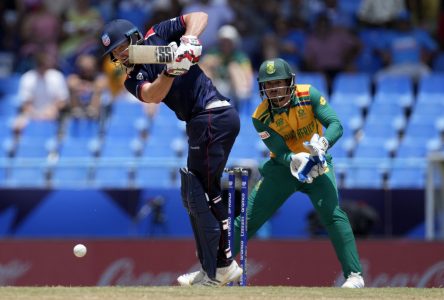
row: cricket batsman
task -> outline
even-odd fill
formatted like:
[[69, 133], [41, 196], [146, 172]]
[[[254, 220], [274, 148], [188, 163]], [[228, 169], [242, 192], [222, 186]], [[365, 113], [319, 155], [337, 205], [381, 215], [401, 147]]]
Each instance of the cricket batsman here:
[[[178, 277], [179, 285], [214, 286], [222, 286], [239, 278], [243, 272], [233, 258], [228, 241], [228, 210], [221, 198], [221, 185], [220, 180], [232, 147], [239, 132], [240, 124], [238, 113], [228, 98], [220, 94], [197, 64], [202, 51], [202, 46], [198, 37], [204, 30], [208, 21], [208, 14], [201, 12], [194, 12], [156, 23], [144, 35], [129, 21], [122, 19], [113, 20], [105, 26], [101, 39], [105, 55], [109, 55], [112, 60], [123, 67], [128, 74], [124, 84], [126, 89], [142, 102], [151, 103], [163, 103], [175, 112], [178, 119], [186, 122], [186, 130], [189, 145], [188, 149], [187, 168], [180, 169], [181, 179], [181, 192], [183, 203], [189, 217], [195, 238], [197, 255], [202, 269], [192, 278], [186, 274]], [[130, 64], [129, 45], [171, 46], [173, 59], [166, 63], [147, 62], [142, 64]], [[181, 255], [179, 250], [177, 255]]]
[[[256, 232], [282, 205], [293, 193], [299, 191], [308, 195], [323, 224], [326, 229], [342, 268], [346, 280], [342, 287], [347, 288], [364, 288], [361, 266], [353, 232], [346, 214], [339, 206], [338, 193], [331, 156], [327, 151], [341, 137], [343, 129], [339, 119], [326, 100], [317, 89], [309, 84], [295, 84], [295, 77], [288, 63], [282, 59], [277, 58], [264, 61], [259, 68], [258, 80], [262, 101], [258, 106], [252, 116], [254, 126], [262, 140], [270, 151], [270, 157], [260, 168], [262, 179], [258, 181], [249, 195], [247, 212], [248, 230], [248, 238], [252, 237]], [[238, 253], [240, 236], [240, 216], [235, 220], [234, 245], [234, 254]]]

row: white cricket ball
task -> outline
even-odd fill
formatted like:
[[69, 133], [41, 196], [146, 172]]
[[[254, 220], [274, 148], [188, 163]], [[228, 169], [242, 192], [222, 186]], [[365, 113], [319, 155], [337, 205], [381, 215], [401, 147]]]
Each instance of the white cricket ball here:
[[85, 245], [81, 244], [74, 245], [73, 252], [75, 256], [80, 258], [85, 256], [87, 252], [87, 249]]

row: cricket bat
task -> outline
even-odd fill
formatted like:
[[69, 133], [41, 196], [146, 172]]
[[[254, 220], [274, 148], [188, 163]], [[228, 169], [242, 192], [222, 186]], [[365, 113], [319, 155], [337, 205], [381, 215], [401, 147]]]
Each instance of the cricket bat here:
[[172, 62], [173, 58], [173, 51], [171, 47], [167, 45], [163, 46], [147, 45], [129, 45], [129, 62], [132, 64], [164, 64]]

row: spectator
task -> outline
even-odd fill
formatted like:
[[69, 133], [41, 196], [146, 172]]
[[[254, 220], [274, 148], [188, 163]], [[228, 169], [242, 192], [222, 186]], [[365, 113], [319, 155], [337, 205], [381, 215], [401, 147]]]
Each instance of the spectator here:
[[444, 3], [443, 1], [439, 0], [406, 0], [407, 4], [408, 10], [412, 15], [412, 19], [413, 25], [427, 31], [432, 35], [436, 33], [437, 28], [437, 24], [440, 12], [440, 8]]
[[444, 3], [441, 2], [439, 14], [437, 18], [437, 38], [440, 45], [441, 49], [444, 49]]
[[97, 44], [97, 37], [103, 26], [103, 21], [100, 12], [95, 7], [91, 5], [90, 0], [77, 0], [72, 8], [68, 10], [65, 23], [64, 22], [63, 27], [65, 38], [62, 42], [61, 47], [61, 55], [70, 62], [71, 58], [74, 62], [76, 56], [81, 53], [90, 53], [96, 50]]
[[44, 4], [52, 14], [56, 15], [59, 18], [63, 18], [66, 13], [75, 3], [75, 1], [67, 0], [56, 0], [58, 1], [50, 0], [42, 0]]
[[367, 25], [374, 26], [385, 26], [390, 25], [391, 22], [395, 20], [398, 15], [406, 9], [404, 0], [362, 0], [358, 13], [358, 19], [363, 23]]
[[257, 45], [261, 45], [264, 34], [269, 26], [269, 22], [263, 18], [258, 18], [258, 8], [260, 3], [250, 0], [241, 1], [233, 0], [228, 0], [234, 12], [236, 17], [231, 24], [237, 28], [242, 39], [242, 49], [248, 56], [252, 62], [253, 68], [257, 69], [262, 60], [262, 49]]
[[262, 45], [263, 47], [263, 57], [266, 59], [270, 59], [276, 57], [280, 57], [287, 61], [294, 69], [300, 69], [303, 53], [303, 46], [305, 43], [305, 24], [301, 19], [296, 16], [290, 19], [287, 19], [280, 17], [274, 21], [275, 32], [271, 32], [264, 36]]
[[41, 0], [27, 0], [24, 4], [24, 15], [22, 16], [20, 32], [21, 38], [21, 45], [18, 70], [19, 72], [26, 71], [32, 68], [33, 63], [32, 59], [37, 52], [42, 51], [47, 53], [56, 59], [58, 56], [58, 43], [61, 33], [60, 28], [61, 26], [59, 18], [50, 12]]
[[15, 2], [7, 1], [2, 1], [0, 4], [0, 18], [1, 16], [0, 23], [0, 52], [7, 51], [15, 51], [17, 44], [17, 38], [16, 29], [19, 25], [18, 24], [18, 15], [17, 10], [15, 6]]
[[[150, 20], [155, 14], [156, 9], [155, 5], [156, 1], [127, 0], [116, 1], [119, 3], [116, 6], [116, 18], [122, 18], [126, 19], [130, 21], [139, 28], [143, 28], [149, 19]], [[164, 3], [168, 3], [168, 1], [163, 1]]]
[[437, 20], [437, 38], [440, 44], [441, 49], [444, 49], [444, 3], [441, 2], [439, 14]]
[[218, 45], [207, 53], [209, 54], [202, 57], [200, 65], [203, 70], [212, 80], [216, 87], [222, 94], [227, 95], [233, 100], [237, 110], [240, 111], [243, 106], [248, 106], [252, 91], [253, 79], [253, 70], [250, 60], [246, 54], [240, 50], [240, 37], [236, 28], [230, 25], [223, 25], [218, 32]]
[[334, 26], [344, 27], [350, 29], [355, 25], [355, 21], [354, 17], [351, 13], [344, 11], [341, 7], [338, 2], [338, 0], [325, 0], [325, 9], [326, 13]]
[[65, 108], [68, 100], [69, 94], [65, 78], [62, 73], [54, 68], [54, 57], [43, 51], [36, 55], [36, 68], [28, 71], [21, 76], [19, 86], [19, 99], [21, 103], [21, 112], [15, 121], [13, 126], [15, 131], [21, 131], [26, 125], [29, 119], [38, 120], [57, 120], [62, 109]]
[[405, 12], [398, 17], [393, 31], [387, 33], [381, 43], [381, 48], [379, 52], [386, 66], [387, 67], [375, 74], [377, 78], [390, 74], [406, 74], [411, 75], [412, 79], [417, 80], [422, 76], [428, 74], [431, 70], [429, 66], [438, 49], [438, 45], [427, 32], [414, 27], [412, 25], [409, 13]]
[[323, 72], [326, 76], [329, 87], [335, 75], [339, 72], [356, 70], [355, 59], [360, 51], [361, 45], [359, 39], [347, 30], [343, 28], [332, 26], [331, 22], [327, 15], [323, 13], [316, 18], [313, 30], [307, 37], [304, 52], [304, 61], [306, 70], [314, 72]]
[[105, 90], [107, 90], [107, 79], [99, 70], [96, 57], [88, 54], [82, 54], [76, 60], [76, 72], [68, 76], [67, 80], [70, 93], [70, 106], [72, 115], [77, 118], [85, 118], [98, 119], [100, 111], [102, 100]]
[[104, 57], [102, 65], [103, 72], [107, 79], [107, 84], [109, 88], [112, 99], [117, 97], [126, 91], [123, 84], [126, 78], [126, 74], [124, 69], [120, 67], [116, 66], [116, 64], [112, 62], [109, 57]]

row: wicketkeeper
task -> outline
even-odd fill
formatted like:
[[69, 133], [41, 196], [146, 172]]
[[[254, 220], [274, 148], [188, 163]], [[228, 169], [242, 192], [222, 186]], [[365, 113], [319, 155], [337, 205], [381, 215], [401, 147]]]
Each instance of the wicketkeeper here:
[[[307, 194], [327, 231], [343, 270], [346, 280], [342, 287], [351, 288], [363, 288], [364, 284], [361, 267], [353, 233], [347, 215], [339, 206], [337, 189], [331, 155], [327, 152], [341, 136], [343, 131], [341, 123], [336, 114], [317, 89], [309, 84], [295, 84], [295, 77], [288, 63], [281, 58], [264, 61], [260, 66], [258, 80], [262, 101], [256, 109], [252, 117], [253, 123], [260, 137], [270, 151], [270, 158], [260, 168], [261, 178], [249, 194], [247, 214], [248, 228], [248, 238], [252, 237], [256, 232], [282, 205], [294, 192], [299, 191]], [[239, 250], [240, 222], [239, 216], [235, 221], [234, 243], [233, 250], [235, 255]]]

